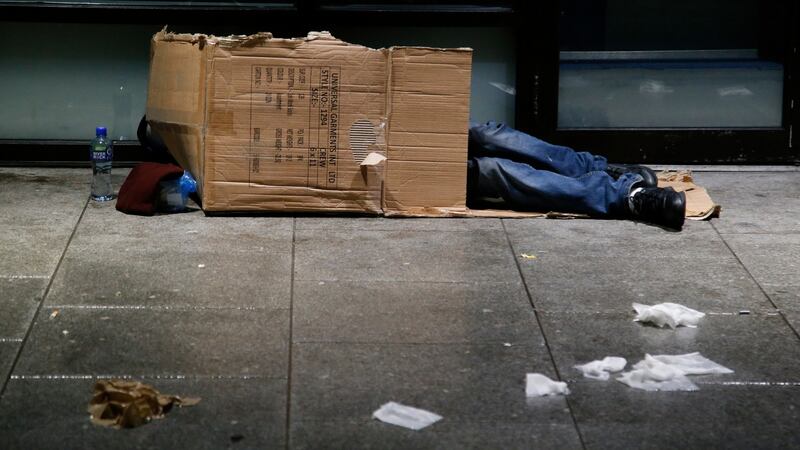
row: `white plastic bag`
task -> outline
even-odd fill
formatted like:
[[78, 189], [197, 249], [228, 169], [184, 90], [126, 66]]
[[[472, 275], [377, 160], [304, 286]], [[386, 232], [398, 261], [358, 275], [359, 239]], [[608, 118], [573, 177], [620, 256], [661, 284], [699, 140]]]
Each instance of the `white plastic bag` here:
[[696, 327], [700, 320], [705, 314], [682, 305], [674, 303], [663, 303], [650, 306], [637, 303], [631, 305], [638, 315], [633, 319], [635, 321], [652, 323], [660, 327], [666, 325], [673, 329], [679, 326]]

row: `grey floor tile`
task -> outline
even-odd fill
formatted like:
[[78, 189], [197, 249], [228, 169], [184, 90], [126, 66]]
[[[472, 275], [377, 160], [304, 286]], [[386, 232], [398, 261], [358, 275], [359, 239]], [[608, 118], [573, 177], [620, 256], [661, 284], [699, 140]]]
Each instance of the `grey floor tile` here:
[[481, 281], [504, 282], [516, 282], [520, 278], [503, 233], [498, 231], [477, 231], [465, 233], [405, 231], [309, 230], [298, 230], [296, 237], [295, 280], [358, 280], [381, 281], [449, 281], [472, 282]]
[[734, 256], [729, 253], [715, 258], [649, 257], [634, 255], [623, 257], [544, 255], [532, 260], [520, 260], [520, 266], [537, 309], [548, 311], [623, 312], [632, 311], [632, 302], [648, 304], [674, 302], [705, 312], [734, 313], [744, 310], [767, 312], [775, 310], [767, 298]]
[[292, 424], [291, 435], [291, 448], [300, 449], [338, 448], [361, 449], [509, 449], [526, 449], [539, 448], [562, 449], [582, 449], [574, 424], [522, 423], [496, 423], [490, 422], [462, 423], [450, 421], [445, 417], [442, 421], [420, 431], [412, 431], [373, 420], [365, 421], [355, 421], [300, 422]]
[[759, 283], [774, 285], [789, 285], [800, 286], [800, 233], [798, 234], [750, 234], [744, 235], [724, 234], [723, 237], [748, 270]]
[[14, 375], [32, 375], [55, 374], [117, 376], [194, 375], [258, 375], [275, 378], [287, 377], [288, 310], [225, 310], [187, 311], [165, 310], [91, 310], [62, 308], [54, 318], [51, 309], [43, 309], [26, 344]]
[[4, 340], [0, 342], [0, 387], [2, 387], [10, 373], [13, 363], [22, 342], [18, 342], [13, 340]]
[[714, 225], [721, 233], [800, 233], [800, 172], [737, 173], [725, 172], [723, 173], [696, 173], [695, 178], [697, 183], [706, 188], [714, 201], [722, 206], [721, 218], [713, 220]]
[[729, 254], [729, 251], [709, 222], [698, 222], [688, 221], [681, 232], [668, 231], [651, 225], [625, 220], [552, 220], [530, 219], [505, 219], [504, 223], [516, 253], [526, 253], [541, 257], [576, 257], [591, 256], [624, 257], [637, 256], [653, 258], [670, 257], [680, 257], [684, 259], [701, 258], [712, 258]]
[[292, 225], [290, 218], [205, 218], [201, 212], [150, 217], [130, 216], [117, 212], [111, 204], [91, 204], [57, 273], [47, 300], [48, 305], [86, 305], [198, 307], [232, 308], [239, 307], [284, 308], [289, 307]]
[[167, 251], [158, 249], [121, 251], [103, 250], [93, 252], [71, 247], [54, 279], [46, 304], [50, 306], [71, 305], [95, 305], [122, 307], [143, 307], [226, 308], [254, 307], [271, 309], [289, 307], [291, 252], [281, 245], [271, 247], [275, 252], [269, 250], [232, 255], [221, 249], [217, 251]]
[[486, 219], [482, 218], [395, 218], [375, 217], [353, 218], [323, 217], [302, 217], [297, 219], [297, 229], [308, 230], [343, 230], [366, 231], [446, 231], [450, 232], [495, 231], [502, 231], [502, 225], [499, 219], [490, 218]]
[[676, 425], [660, 423], [653, 425], [627, 425], [609, 424], [581, 427], [581, 431], [587, 450], [610, 449], [628, 450], [633, 448], [650, 450], [671, 449], [779, 449], [798, 448], [800, 442], [794, 429], [769, 425], [755, 430], [745, 427], [732, 427], [725, 424], [709, 423], [692, 423]]
[[800, 333], [800, 285], [771, 285], [767, 284], [762, 286], [770, 297], [780, 310], [782, 315], [784, 316], [796, 332]]
[[136, 428], [116, 430], [93, 425], [86, 410], [92, 392], [93, 380], [18, 380], [11, 381], [0, 403], [0, 447], [7, 449], [119, 448], [125, 449], [180, 448], [204, 449], [241, 448], [282, 448], [285, 444], [286, 381], [257, 379], [241, 380], [143, 380], [165, 394], [202, 397], [200, 403], [192, 408], [177, 408], [167, 414], [164, 418]]
[[58, 262], [65, 250], [72, 230], [62, 226], [56, 227], [40, 226], [11, 225], [4, 227], [0, 237], [0, 246], [3, 250], [3, 256], [0, 260], [0, 277], [6, 278], [30, 276], [40, 279], [45, 279], [51, 276], [56, 268]]
[[587, 380], [571, 385], [570, 403], [588, 449], [620, 448], [796, 448], [800, 441], [795, 429], [800, 413], [797, 405], [800, 400], [800, 390], [796, 387], [758, 387], [702, 386], [699, 392], [648, 392], [631, 389], [617, 382], [600, 382]]
[[723, 237], [753, 277], [795, 329], [800, 331], [800, 261], [800, 234], [724, 234]]
[[273, 243], [291, 243], [293, 219], [289, 217], [277, 217], [205, 216], [203, 212], [198, 210], [184, 213], [149, 216], [128, 215], [115, 210], [115, 201], [103, 203], [90, 202], [72, 244], [100, 248], [112, 247], [120, 250], [127, 248], [183, 250], [191, 249], [204, 250], [223, 249], [232, 253], [259, 251], [262, 246], [267, 246]]
[[628, 360], [629, 366], [643, 359], [645, 354], [679, 354], [699, 352], [704, 356], [735, 371], [731, 374], [697, 377], [696, 380], [710, 383], [740, 381], [800, 382], [800, 341], [780, 315], [758, 315], [730, 316], [710, 315], [703, 318], [697, 328], [664, 329], [632, 322], [633, 315], [601, 314], [589, 314], [545, 313], [540, 315], [544, 333], [563, 377], [576, 380], [582, 376], [572, 366], [609, 356], [621, 356]]
[[590, 221], [586, 220], [560, 221], [506, 220], [505, 224], [515, 252], [518, 256], [523, 253], [534, 255], [534, 259], [518, 258], [519, 263], [537, 309], [560, 311], [628, 311], [632, 302], [651, 304], [665, 301], [683, 304], [703, 311], [734, 312], [744, 309], [757, 310], [772, 310], [772, 305], [713, 228], [706, 222], [694, 222], [687, 225], [682, 233], [673, 233], [627, 221]]
[[0, 258], [0, 277], [19, 276], [32, 276], [47, 277], [51, 275], [63, 253], [73, 229], [88, 198], [88, 179], [85, 172], [60, 169], [22, 169], [0, 168], [0, 225], [3, 231], [0, 235], [0, 246], [3, 250], [3, 258]]
[[15, 224], [22, 225], [72, 228], [89, 196], [90, 187], [91, 169], [19, 168], [0, 168], [0, 223], [4, 226]]
[[322, 342], [458, 343], [543, 343], [542, 337], [533, 311], [521, 283], [508, 284], [498, 283], [320, 282], [296, 282], [294, 294], [293, 338], [295, 342], [313, 341]]
[[48, 282], [48, 279], [18, 279], [0, 278], [0, 338], [22, 338], [28, 330], [36, 310], [40, 303]]
[[394, 401], [432, 411], [455, 423], [467, 423], [489, 421], [534, 424], [569, 424], [571, 419], [565, 399], [559, 396], [533, 399], [526, 402], [524, 383], [525, 373], [538, 372], [555, 377], [546, 348], [540, 345], [517, 345], [510, 347], [499, 345], [307, 344], [294, 344], [292, 374], [292, 422], [323, 422], [331, 420], [370, 421], [372, 413], [384, 403]]

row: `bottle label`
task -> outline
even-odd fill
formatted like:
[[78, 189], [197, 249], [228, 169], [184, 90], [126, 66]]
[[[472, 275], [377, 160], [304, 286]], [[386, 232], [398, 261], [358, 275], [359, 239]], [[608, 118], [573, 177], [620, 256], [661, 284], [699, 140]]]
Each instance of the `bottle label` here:
[[112, 161], [112, 151], [110, 147], [108, 150], [92, 150], [91, 154], [92, 160], [97, 162]]

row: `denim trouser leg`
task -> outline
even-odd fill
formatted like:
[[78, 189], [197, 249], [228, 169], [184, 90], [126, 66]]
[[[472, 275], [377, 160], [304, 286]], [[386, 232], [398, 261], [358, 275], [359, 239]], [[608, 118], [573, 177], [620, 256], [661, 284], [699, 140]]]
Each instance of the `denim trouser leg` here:
[[603, 171], [593, 171], [574, 178], [549, 171], [535, 169], [527, 164], [500, 158], [488, 157], [478, 157], [471, 160], [470, 186], [475, 192], [468, 193], [472, 198], [483, 197], [501, 197], [514, 209], [544, 212], [550, 211], [587, 214], [595, 216], [625, 215], [628, 210], [627, 197], [634, 183], [642, 180], [641, 176], [634, 174], [624, 174], [617, 181]]
[[526, 163], [537, 169], [545, 170], [571, 177], [577, 177], [593, 171], [602, 171], [606, 169], [608, 163], [604, 157], [593, 155], [587, 152], [577, 152], [567, 147], [553, 145], [507, 126], [493, 122], [482, 123], [470, 123], [470, 139], [477, 145], [472, 156], [489, 156], [503, 158]]

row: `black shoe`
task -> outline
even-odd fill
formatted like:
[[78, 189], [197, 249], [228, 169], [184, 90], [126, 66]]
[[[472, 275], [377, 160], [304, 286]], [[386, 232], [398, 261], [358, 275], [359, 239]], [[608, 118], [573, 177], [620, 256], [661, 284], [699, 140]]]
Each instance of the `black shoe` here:
[[634, 218], [647, 222], [665, 226], [680, 231], [685, 220], [686, 198], [684, 192], [677, 192], [671, 187], [665, 188], [644, 188], [640, 190], [634, 190], [634, 194], [630, 198], [631, 212]]
[[625, 173], [632, 173], [640, 175], [643, 179], [642, 187], [651, 188], [657, 187], [658, 181], [657, 177], [654, 171], [642, 165], [626, 164], [608, 164], [605, 172], [616, 180]]

